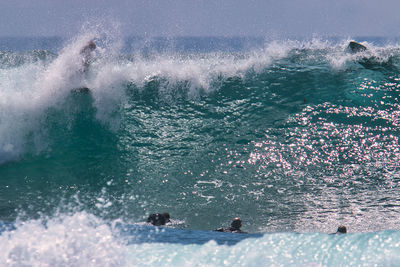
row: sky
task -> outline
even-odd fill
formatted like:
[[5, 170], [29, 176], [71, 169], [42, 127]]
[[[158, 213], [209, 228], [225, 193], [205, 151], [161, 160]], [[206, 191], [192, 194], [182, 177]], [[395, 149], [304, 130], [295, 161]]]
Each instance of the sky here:
[[400, 0], [394, 0], [130, 0], [0, 0], [0, 36], [59, 36], [63, 37], [72, 36], [84, 28], [95, 25], [102, 27], [110, 25], [118, 25], [118, 31], [127, 36], [262, 36], [290, 37], [333, 36], [349, 37], [360, 36], [379, 36], [396, 37], [400, 36]]

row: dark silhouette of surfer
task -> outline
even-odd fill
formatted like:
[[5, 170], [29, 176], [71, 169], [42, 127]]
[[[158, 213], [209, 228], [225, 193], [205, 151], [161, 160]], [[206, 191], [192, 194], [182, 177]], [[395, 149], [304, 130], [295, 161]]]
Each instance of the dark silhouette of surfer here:
[[347, 228], [344, 226], [342, 225], [338, 227], [337, 232], [338, 233], [343, 234], [347, 233]]
[[213, 231], [223, 232], [240, 233], [248, 233], [246, 232], [245, 232], [240, 229], [242, 225], [240, 218], [236, 217], [232, 219], [231, 227], [227, 228], [219, 228]]
[[160, 226], [170, 222], [170, 217], [169, 213], [162, 213], [164, 214], [157, 213], [153, 213], [155, 214], [150, 214], [146, 222], [149, 223], [150, 223], [155, 226]]
[[347, 232], [347, 228], [345, 226], [341, 225], [340, 225], [337, 230], [337, 232], [331, 234], [346, 234]]

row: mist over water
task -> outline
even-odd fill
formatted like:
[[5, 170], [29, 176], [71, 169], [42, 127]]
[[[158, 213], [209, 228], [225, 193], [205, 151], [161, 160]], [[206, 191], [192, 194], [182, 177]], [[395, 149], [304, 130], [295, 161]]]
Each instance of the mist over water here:
[[[399, 201], [396, 194], [399, 184], [399, 83], [400, 51], [397, 45], [369, 41], [364, 43], [370, 50], [352, 55], [346, 48], [349, 40], [273, 41], [260, 44], [259, 40], [235, 40], [232, 48], [207, 50], [207, 37], [197, 45], [191, 38], [171, 43], [170, 48], [162, 49], [160, 43], [132, 43], [128, 52], [118, 36], [90, 32], [80, 35], [64, 44], [61, 50], [0, 51], [0, 244], [3, 248], [0, 259], [10, 265], [112, 265], [203, 265], [255, 265], [261, 262], [280, 265], [378, 265], [391, 266], [397, 262]], [[142, 224], [151, 212], [169, 212], [176, 223], [169, 227], [154, 228]], [[242, 237], [209, 231], [228, 224], [236, 215], [243, 220], [243, 229], [251, 234]], [[79, 51], [92, 38], [98, 44], [89, 71], [82, 74], [82, 59]], [[345, 236], [328, 235], [341, 224], [346, 225], [351, 233]], [[233, 40], [210, 38], [211, 46], [226, 45]], [[74, 89], [89, 88], [89, 92]]]

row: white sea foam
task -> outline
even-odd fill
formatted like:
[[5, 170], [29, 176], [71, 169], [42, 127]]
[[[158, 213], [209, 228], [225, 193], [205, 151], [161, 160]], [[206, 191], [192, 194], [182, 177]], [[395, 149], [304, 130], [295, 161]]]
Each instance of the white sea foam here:
[[3, 232], [0, 238], [0, 262], [8, 266], [124, 266], [124, 262], [123, 255], [125, 250], [123, 245], [119, 241], [115, 239], [109, 226], [95, 217], [83, 212], [68, 216], [61, 216], [57, 218], [49, 220], [45, 223], [40, 220], [34, 220], [16, 225], [18, 229], [10, 231]]
[[[311, 234], [279, 233], [247, 238], [233, 245], [219, 244], [211, 238], [230, 239], [237, 234], [197, 231], [178, 230], [172, 229], [156, 230], [159, 228], [145, 227], [140, 230], [142, 235], [148, 233], [151, 237], [135, 243], [135, 236], [139, 233], [134, 231], [119, 233], [118, 227], [113, 227], [113, 223], [107, 223], [92, 215], [81, 211], [71, 215], [60, 215], [54, 218], [45, 220], [33, 220], [17, 224], [15, 229], [2, 232], [0, 236], [0, 262], [5, 266], [165, 266], [275, 266], [347, 266], [351, 265], [364, 266], [393, 266], [400, 260], [399, 256], [400, 233], [396, 231], [339, 235], [331, 235], [316, 233]], [[160, 234], [164, 235], [166, 243], [156, 242], [155, 237]], [[197, 243], [197, 237], [200, 241], [205, 235], [210, 241], [203, 243]], [[190, 234], [192, 239], [185, 238], [185, 233]], [[130, 244], [125, 240], [131, 240]]]

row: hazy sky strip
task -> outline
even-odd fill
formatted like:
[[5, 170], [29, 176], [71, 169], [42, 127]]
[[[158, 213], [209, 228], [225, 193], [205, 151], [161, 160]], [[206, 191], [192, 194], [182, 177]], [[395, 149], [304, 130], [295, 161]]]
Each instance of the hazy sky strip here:
[[58, 36], [73, 35], [84, 25], [96, 25], [119, 24], [122, 35], [157, 36], [263, 36], [300, 37], [316, 35], [331, 36], [399, 36], [400, 22], [399, 10], [400, 6], [400, 0], [337, 0], [333, 1], [323, 0], [219, 0], [145, 0], [141, 1], [115, 0], [111, 1], [101, 0], [0, 0], [0, 36]]

